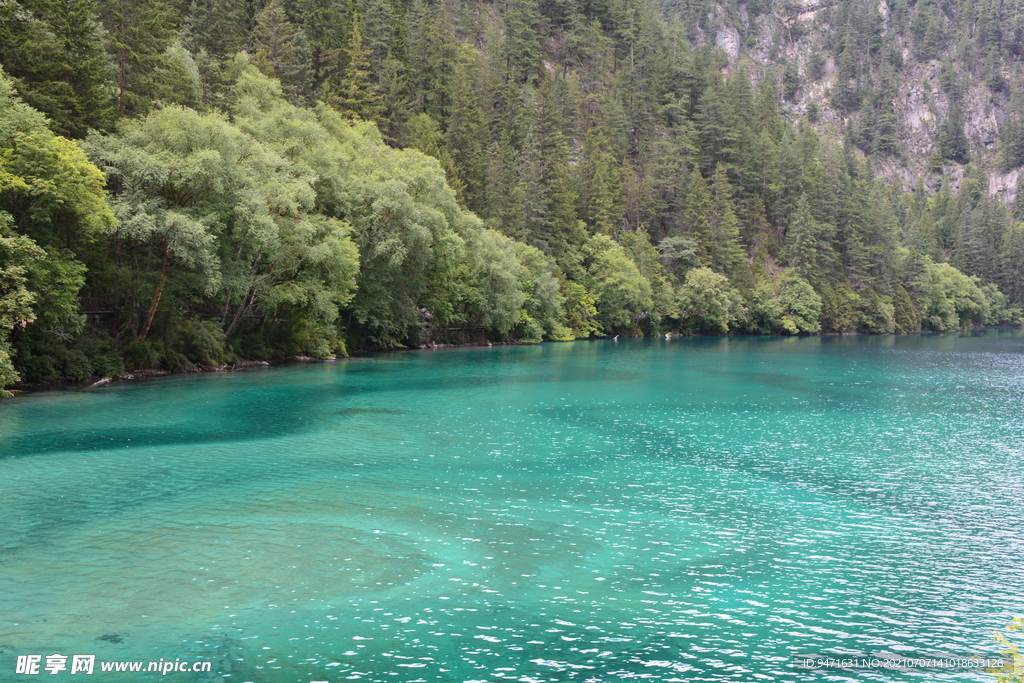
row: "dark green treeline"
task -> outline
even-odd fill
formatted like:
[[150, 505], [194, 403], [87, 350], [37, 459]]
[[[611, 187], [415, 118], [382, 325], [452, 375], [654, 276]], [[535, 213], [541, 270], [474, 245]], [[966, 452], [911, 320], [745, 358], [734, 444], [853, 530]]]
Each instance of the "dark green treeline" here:
[[[478, 339], [572, 339], [596, 334], [905, 332], [1018, 322], [1024, 293], [1024, 208], [993, 200], [953, 113], [933, 145], [941, 163], [967, 163], [958, 193], [902, 192], [872, 175], [872, 160], [896, 153], [891, 94], [900, 65], [862, 3], [842, 4], [839, 41], [820, 56], [840, 65], [830, 104], [851, 116], [843, 136], [819, 135], [809, 118], [787, 121], [783, 103], [800, 89], [809, 69], [752, 67], [702, 43], [706, 6], [658, 8], [641, 0], [513, 0], [507, 3], [368, 0], [61, 0], [11, 0], [0, 12], [0, 291], [0, 384], [104, 376], [147, 367], [187, 368], [253, 358], [337, 355], [353, 349]], [[1004, 25], [998, 41], [983, 30], [960, 40], [985, 52], [993, 74], [1018, 44]], [[938, 35], [920, 6], [901, 19], [921, 60]], [[1014, 141], [1024, 128], [1008, 116], [1001, 159], [1012, 168]]]

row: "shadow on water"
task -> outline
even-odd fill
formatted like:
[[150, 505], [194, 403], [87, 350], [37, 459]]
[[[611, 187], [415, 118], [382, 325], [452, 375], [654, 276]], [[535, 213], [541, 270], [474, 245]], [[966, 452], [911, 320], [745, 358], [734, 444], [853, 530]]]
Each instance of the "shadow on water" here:
[[123, 427], [113, 427], [96, 424], [94, 429], [85, 430], [66, 427], [38, 430], [6, 436], [0, 446], [0, 458], [43, 454], [57, 452], [106, 450], [160, 446], [189, 445], [196, 446], [220, 443], [255, 441], [298, 433], [314, 428], [305, 408], [283, 401], [273, 404], [255, 402], [233, 403], [212, 409], [203, 415], [164, 424], [147, 424], [148, 419], [139, 424], [128, 424]]

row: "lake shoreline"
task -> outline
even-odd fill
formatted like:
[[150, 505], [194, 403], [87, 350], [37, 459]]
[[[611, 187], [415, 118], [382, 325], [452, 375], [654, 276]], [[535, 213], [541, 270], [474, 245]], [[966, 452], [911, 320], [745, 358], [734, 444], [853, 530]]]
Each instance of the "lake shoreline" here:
[[[79, 391], [87, 391], [118, 382], [131, 382], [166, 378], [184, 375], [242, 371], [304, 363], [325, 363], [342, 362], [384, 353], [410, 351], [429, 351], [461, 348], [522, 346], [564, 342], [556, 340], [545, 340], [538, 342], [508, 341], [504, 342], [434, 343], [403, 347], [359, 349], [346, 356], [322, 358], [303, 356], [273, 359], [242, 360], [236, 363], [220, 365], [197, 364], [192, 368], [179, 367], [172, 370], [154, 369], [137, 370], [113, 377], [94, 376], [87, 380], [77, 381], [62, 380], [34, 383], [18, 383], [8, 386], [7, 390], [16, 395], [49, 389], [78, 387]], [[923, 330], [911, 333], [886, 335], [853, 332], [845, 333], [823, 333], [799, 335], [749, 335], [759, 337], [846, 337], [863, 336], [867, 337], [929, 335], [1000, 330], [1024, 329], [1024, 325], [1004, 325], [972, 327], [966, 330], [932, 331]], [[733, 338], [747, 335], [687, 335], [672, 333], [670, 335], [636, 336], [617, 335], [568, 340], [578, 341], [669, 337], [673, 339], [712, 338]]]
[[[32, 383], [19, 382], [8, 386], [7, 390], [16, 395], [57, 388], [77, 388], [81, 391], [86, 391], [116, 383], [160, 379], [185, 375], [247, 371], [259, 368], [277, 367], [303, 363], [330, 363], [347, 361], [382, 353], [405, 351], [425, 351], [458, 348], [531, 345], [525, 342], [514, 341], [508, 342], [470, 343], [460, 344], [434, 344], [404, 347], [362, 349], [354, 352], [347, 356], [322, 358], [303, 356], [273, 359], [247, 360], [221, 365], [196, 364], [193, 368], [178, 367], [171, 370], [155, 368], [136, 370], [112, 377], [95, 376], [81, 381], [60, 380]], [[595, 339], [603, 339], [612, 337], [596, 337]], [[546, 342], [534, 342], [538, 344]]]

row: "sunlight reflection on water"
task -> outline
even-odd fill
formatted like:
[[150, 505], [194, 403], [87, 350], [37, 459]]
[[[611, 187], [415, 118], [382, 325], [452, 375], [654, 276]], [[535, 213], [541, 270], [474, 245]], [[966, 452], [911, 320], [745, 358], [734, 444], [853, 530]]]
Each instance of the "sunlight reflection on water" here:
[[[87, 393], [47, 390], [0, 404], [0, 673], [5, 681], [18, 654], [91, 653], [99, 660], [203, 659], [213, 661], [216, 676], [174, 673], [177, 681], [606, 681], [637, 678], [660, 681], [822, 680], [788, 666], [794, 652], [818, 651], [996, 653], [990, 634], [1023, 609], [1022, 550], [1024, 336], [1005, 332], [979, 336], [627, 340], [382, 355], [376, 359], [119, 385]], [[829, 680], [921, 681], [919, 673], [838, 671]], [[978, 674], [928, 674], [926, 680], [987, 680]], [[96, 672], [97, 680], [125, 680], [125, 674]]]

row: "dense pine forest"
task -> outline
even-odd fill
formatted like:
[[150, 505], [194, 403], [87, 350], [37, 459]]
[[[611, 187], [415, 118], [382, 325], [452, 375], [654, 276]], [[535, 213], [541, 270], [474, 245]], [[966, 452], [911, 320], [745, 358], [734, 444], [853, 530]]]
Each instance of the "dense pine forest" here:
[[1024, 294], [1024, 10], [1004, 0], [839, 0], [834, 2], [662, 0], [3, 0], [0, 17], [0, 384], [108, 377], [143, 369], [187, 370], [253, 359], [338, 356], [354, 350], [450, 342], [567, 340], [597, 335], [708, 334], [902, 333], [1021, 322]]

